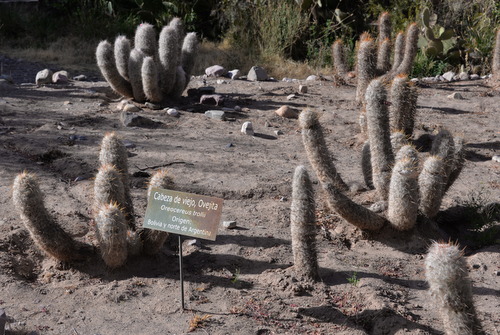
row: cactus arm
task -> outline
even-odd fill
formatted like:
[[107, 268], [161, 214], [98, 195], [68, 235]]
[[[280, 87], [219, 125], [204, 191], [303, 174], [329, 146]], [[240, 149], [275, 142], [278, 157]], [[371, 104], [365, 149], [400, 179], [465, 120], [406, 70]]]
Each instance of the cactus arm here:
[[95, 219], [97, 228], [96, 233], [102, 258], [108, 267], [115, 268], [122, 266], [127, 260], [127, 232], [125, 218], [117, 203], [111, 204], [102, 205]]
[[163, 95], [159, 85], [158, 68], [156, 63], [153, 57], [148, 56], [144, 58], [141, 70], [142, 83], [145, 95], [148, 100], [155, 103], [160, 103], [163, 99]]
[[197, 36], [195, 32], [191, 32], [185, 35], [182, 47], [181, 54], [181, 61], [182, 67], [185, 72], [186, 76], [186, 86], [188, 82], [189, 84], [190, 77], [192, 73], [195, 63], [195, 58], [198, 51], [199, 45]]
[[446, 184], [446, 177], [443, 160], [437, 156], [430, 156], [425, 161], [421, 172], [418, 179], [420, 198], [419, 210], [428, 218], [432, 218], [436, 216], [439, 210], [444, 192], [444, 188]]
[[376, 75], [376, 53], [375, 44], [372, 38], [368, 34], [364, 34], [363, 38], [360, 42], [357, 55], [357, 77], [356, 100], [358, 102], [364, 103], [365, 99], [365, 92], [370, 82]]
[[417, 23], [412, 23], [408, 28], [406, 33], [405, 42], [405, 49], [403, 58], [399, 66], [393, 75], [402, 74], [409, 74], [412, 69], [414, 60], [417, 53], [418, 48], [417, 44], [418, 40], [419, 30]]
[[96, 54], [97, 64], [102, 74], [105, 79], [110, 85], [114, 91], [128, 98], [133, 97], [132, 87], [131, 87], [130, 83], [121, 76], [116, 67], [114, 56], [114, 51], [112, 45], [107, 41], [101, 41], [98, 46], [96, 50]]
[[129, 81], [128, 69], [128, 65], [131, 48], [130, 41], [125, 36], [121, 35], [115, 39], [114, 48], [114, 55], [117, 69], [119, 73], [125, 80]]
[[156, 57], [157, 53], [158, 45], [157, 47], [156, 33], [154, 29], [153, 25], [146, 23], [141, 23], [136, 30], [134, 41], [134, 47], [142, 52], [146, 56]]
[[346, 55], [346, 49], [344, 44], [342, 40], [338, 39], [339, 40], [336, 40], [332, 46], [332, 54], [333, 62], [335, 73], [341, 76], [343, 76], [348, 73], [348, 69]]
[[135, 100], [139, 102], [144, 102], [146, 99], [146, 95], [144, 91], [143, 85], [142, 70], [143, 62], [145, 55], [141, 50], [135, 48], [131, 51], [130, 55], [128, 67], [129, 73], [129, 77], [133, 92]]
[[394, 55], [393, 64], [391, 70], [391, 72], [395, 72], [396, 70], [400, 65], [404, 57], [405, 36], [404, 32], [399, 32], [396, 37], [395, 43], [394, 46]]

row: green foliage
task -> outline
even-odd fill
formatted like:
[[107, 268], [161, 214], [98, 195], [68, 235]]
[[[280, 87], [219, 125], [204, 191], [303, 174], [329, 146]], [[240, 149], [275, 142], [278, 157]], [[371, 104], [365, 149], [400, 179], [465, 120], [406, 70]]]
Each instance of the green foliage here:
[[414, 64], [412, 70], [411, 77], [416, 77], [420, 78], [425, 77], [430, 77], [443, 74], [449, 67], [448, 63], [444, 60], [432, 58], [428, 56], [420, 49], [415, 59]]
[[357, 272], [354, 272], [351, 277], [346, 278], [349, 283], [354, 286], [357, 287], [360, 281], [360, 280], [357, 276]]
[[437, 21], [437, 15], [433, 13], [426, 7], [422, 12], [422, 23], [424, 26], [424, 30], [425, 45], [423, 48], [424, 53], [429, 57], [434, 58], [442, 59], [446, 57], [451, 58], [458, 58], [459, 54], [455, 47], [456, 40], [453, 29], [449, 28], [445, 28], [436, 23]]

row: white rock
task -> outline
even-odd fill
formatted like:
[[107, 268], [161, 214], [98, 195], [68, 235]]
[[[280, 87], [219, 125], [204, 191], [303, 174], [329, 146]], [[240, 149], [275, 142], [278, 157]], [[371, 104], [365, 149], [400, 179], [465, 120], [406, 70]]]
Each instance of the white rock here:
[[462, 95], [458, 92], [455, 92], [447, 96], [447, 98], [459, 100], [463, 100], [464, 99]]
[[455, 73], [453, 71], [449, 71], [445, 73], [441, 76], [446, 80], [449, 81], [453, 81], [454, 75], [455, 77]]
[[168, 115], [176, 117], [179, 116], [179, 113], [177, 109], [171, 108], [170, 109], [166, 109], [168, 110], [166, 111]]
[[244, 122], [241, 128], [241, 133], [248, 135], [249, 135], [253, 136], [254, 134], [253, 126], [251, 122], [249, 121], [245, 121], [247, 122]]
[[123, 108], [124, 113], [125, 112], [132, 113], [136, 113], [141, 111], [141, 108], [140, 108], [135, 105], [131, 103], [127, 103]]
[[53, 72], [49, 69], [46, 69], [42, 70], [37, 73], [35, 81], [36, 85], [40, 85], [52, 83], [52, 78]]
[[281, 80], [284, 82], [291, 82], [294, 81], [290, 78], [285, 77]]
[[295, 94], [291, 94], [287, 96], [287, 100], [291, 100], [296, 98], [296, 95]]
[[498, 162], [500, 163], [500, 155], [494, 155], [492, 158], [493, 161]]
[[214, 65], [205, 69], [205, 74], [210, 77], [218, 77], [227, 74], [227, 70], [223, 67], [219, 65]]
[[223, 227], [227, 229], [233, 229], [237, 227], [237, 225], [236, 221], [223, 221]]
[[233, 80], [237, 79], [241, 77], [241, 71], [239, 69], [235, 69], [228, 72], [228, 73], [231, 79]]
[[247, 75], [247, 79], [251, 81], [264, 81], [268, 79], [268, 76], [266, 71], [264, 68], [257, 66], [253, 66], [250, 70]]
[[117, 105], [116, 109], [119, 111], [123, 111], [123, 110], [125, 106], [125, 105], [129, 104], [129, 101], [127, 100], [121, 100]]
[[409, 81], [414, 82], [419, 82], [419, 78], [413, 78]]
[[305, 85], [299, 85], [298, 91], [300, 92], [298, 93], [304, 94], [308, 92], [308, 87]]
[[69, 75], [67, 71], [56, 71], [52, 76], [52, 83], [59, 84], [64, 84], [69, 82]]
[[480, 77], [482, 78], [480, 79], [485, 79], [489, 78], [488, 75], [484, 75]]
[[474, 74], [470, 75], [470, 80], [477, 80], [481, 77], [477, 74]]
[[469, 80], [470, 78], [467, 72], [461, 72], [459, 75], [459, 80], [466, 81], [464, 80]]
[[206, 116], [212, 119], [218, 120], [225, 121], [226, 117], [226, 115], [224, 111], [218, 110], [209, 110], [204, 113], [205, 115]]
[[307, 81], [314, 81], [318, 79], [318, 76], [314, 75], [311, 75], [307, 77], [306, 80]]
[[292, 108], [286, 105], [283, 105], [278, 109], [274, 112], [278, 115], [282, 117], [293, 119], [297, 119], [300, 112], [299, 111], [299, 110]]
[[220, 79], [218, 81], [217, 79], [217, 84], [222, 85], [223, 84], [227, 84], [228, 82], [224, 80]]

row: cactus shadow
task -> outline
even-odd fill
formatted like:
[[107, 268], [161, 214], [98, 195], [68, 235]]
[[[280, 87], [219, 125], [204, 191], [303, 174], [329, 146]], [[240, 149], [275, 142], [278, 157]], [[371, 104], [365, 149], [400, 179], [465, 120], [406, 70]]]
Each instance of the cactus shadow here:
[[[427, 332], [431, 334], [442, 334], [441, 332], [429, 326], [419, 324], [418, 322], [411, 321], [392, 310], [388, 308], [383, 308], [379, 310], [365, 310], [362, 312], [351, 316], [343, 314], [340, 310], [331, 306], [318, 306], [320, 307], [301, 308], [298, 312], [302, 315], [316, 319], [318, 322], [331, 323], [335, 323], [341, 325], [346, 325], [358, 330], [367, 331], [371, 334], [385, 334], [392, 335], [397, 333], [402, 330], [419, 330]], [[418, 315], [410, 314], [415, 319], [419, 319]]]

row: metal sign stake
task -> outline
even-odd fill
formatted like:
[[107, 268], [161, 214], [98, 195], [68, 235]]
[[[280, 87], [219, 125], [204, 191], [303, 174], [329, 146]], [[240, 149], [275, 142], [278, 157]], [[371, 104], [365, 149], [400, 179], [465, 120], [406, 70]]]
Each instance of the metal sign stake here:
[[182, 240], [182, 236], [180, 235], [178, 235], [179, 249], [179, 260], [180, 276], [180, 280], [181, 300], [181, 307], [183, 311], [185, 310], [184, 293], [183, 271], [183, 259]]

